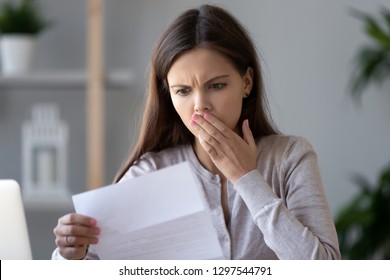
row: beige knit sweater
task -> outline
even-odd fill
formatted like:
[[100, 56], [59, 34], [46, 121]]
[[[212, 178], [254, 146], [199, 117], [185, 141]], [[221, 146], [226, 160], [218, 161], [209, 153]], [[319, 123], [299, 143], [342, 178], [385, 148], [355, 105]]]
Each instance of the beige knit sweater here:
[[[193, 169], [199, 189], [205, 204], [209, 210], [218, 235], [219, 241], [226, 259], [340, 259], [340, 255], [337, 236], [322, 184], [316, 155], [311, 145], [304, 138], [290, 136], [275, 135], [262, 138], [257, 145], [257, 168], [244, 176], [235, 184], [228, 182], [228, 204], [230, 220], [226, 225], [221, 204], [221, 189], [219, 176], [211, 173], [200, 164], [191, 146], [185, 145], [167, 149], [157, 153], [147, 153], [128, 170], [122, 181], [131, 178], [181, 162], [188, 161]], [[98, 257], [91, 249], [87, 256], [88, 260]], [[61, 258], [56, 250], [52, 258]]]

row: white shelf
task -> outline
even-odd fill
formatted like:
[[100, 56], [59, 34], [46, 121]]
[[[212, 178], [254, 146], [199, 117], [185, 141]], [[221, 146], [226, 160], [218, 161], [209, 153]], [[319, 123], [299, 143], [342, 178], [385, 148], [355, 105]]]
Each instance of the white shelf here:
[[[81, 70], [67, 71], [62, 71], [32, 72], [27, 74], [4, 76], [0, 76], [0, 87], [9, 87], [13, 88], [24, 87], [35, 87], [39, 88], [44, 87], [85, 87], [87, 83], [88, 77], [86, 72]], [[116, 70], [107, 72], [104, 78], [105, 82], [105, 86], [109, 88], [114, 87], [128, 87], [136, 80], [133, 72], [129, 70]]]

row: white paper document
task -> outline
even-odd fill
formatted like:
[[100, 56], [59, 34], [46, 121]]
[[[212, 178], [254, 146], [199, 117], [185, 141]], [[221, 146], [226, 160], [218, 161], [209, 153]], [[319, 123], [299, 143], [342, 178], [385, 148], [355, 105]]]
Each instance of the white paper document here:
[[95, 218], [101, 230], [98, 244], [92, 246], [101, 259], [137, 259], [141, 260], [154, 259], [222, 259], [223, 255], [218, 240], [216, 231], [212, 224], [210, 214], [203, 204], [190, 167], [188, 163], [184, 162], [179, 164], [137, 177], [117, 184], [78, 194], [73, 196], [73, 202], [77, 213]]

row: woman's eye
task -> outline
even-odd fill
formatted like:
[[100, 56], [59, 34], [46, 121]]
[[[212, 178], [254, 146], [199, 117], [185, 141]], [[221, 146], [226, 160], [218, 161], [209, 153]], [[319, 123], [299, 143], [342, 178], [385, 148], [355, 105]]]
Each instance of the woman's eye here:
[[225, 83], [214, 83], [210, 85], [211, 90], [212, 89], [216, 89], [216, 90], [224, 88], [226, 85]]
[[190, 89], [188, 88], [182, 88], [177, 90], [176, 89], [175, 94], [186, 96], [184, 95], [186, 95], [190, 93]]

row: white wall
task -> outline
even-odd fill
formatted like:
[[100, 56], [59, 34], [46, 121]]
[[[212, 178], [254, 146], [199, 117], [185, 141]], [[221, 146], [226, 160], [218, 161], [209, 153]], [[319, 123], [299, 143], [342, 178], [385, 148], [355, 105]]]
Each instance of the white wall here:
[[[354, 103], [349, 94], [347, 85], [352, 69], [352, 59], [359, 47], [367, 41], [362, 32], [362, 24], [348, 12], [351, 7], [378, 14], [381, 5], [390, 8], [389, 0], [344, 0], [340, 1], [312, 0], [278, 1], [267, 0], [225, 1], [198, 1], [188, 0], [152, 1], [132, 1], [132, 17], [131, 22], [135, 24], [130, 27], [137, 36], [132, 39], [131, 61], [139, 73], [140, 80], [144, 77], [153, 42], [167, 24], [183, 10], [207, 2], [216, 3], [230, 10], [251, 32], [263, 59], [263, 68], [266, 79], [266, 86], [274, 118], [283, 132], [307, 137], [311, 142], [318, 153], [320, 166], [332, 212], [336, 214], [340, 207], [353, 196], [357, 189], [351, 182], [351, 174], [358, 172], [374, 182], [378, 173], [386, 164], [390, 163], [390, 108], [390, 83], [388, 82], [381, 87], [372, 86], [365, 92], [361, 107]], [[139, 89], [142, 90], [144, 81], [140, 81]]]

